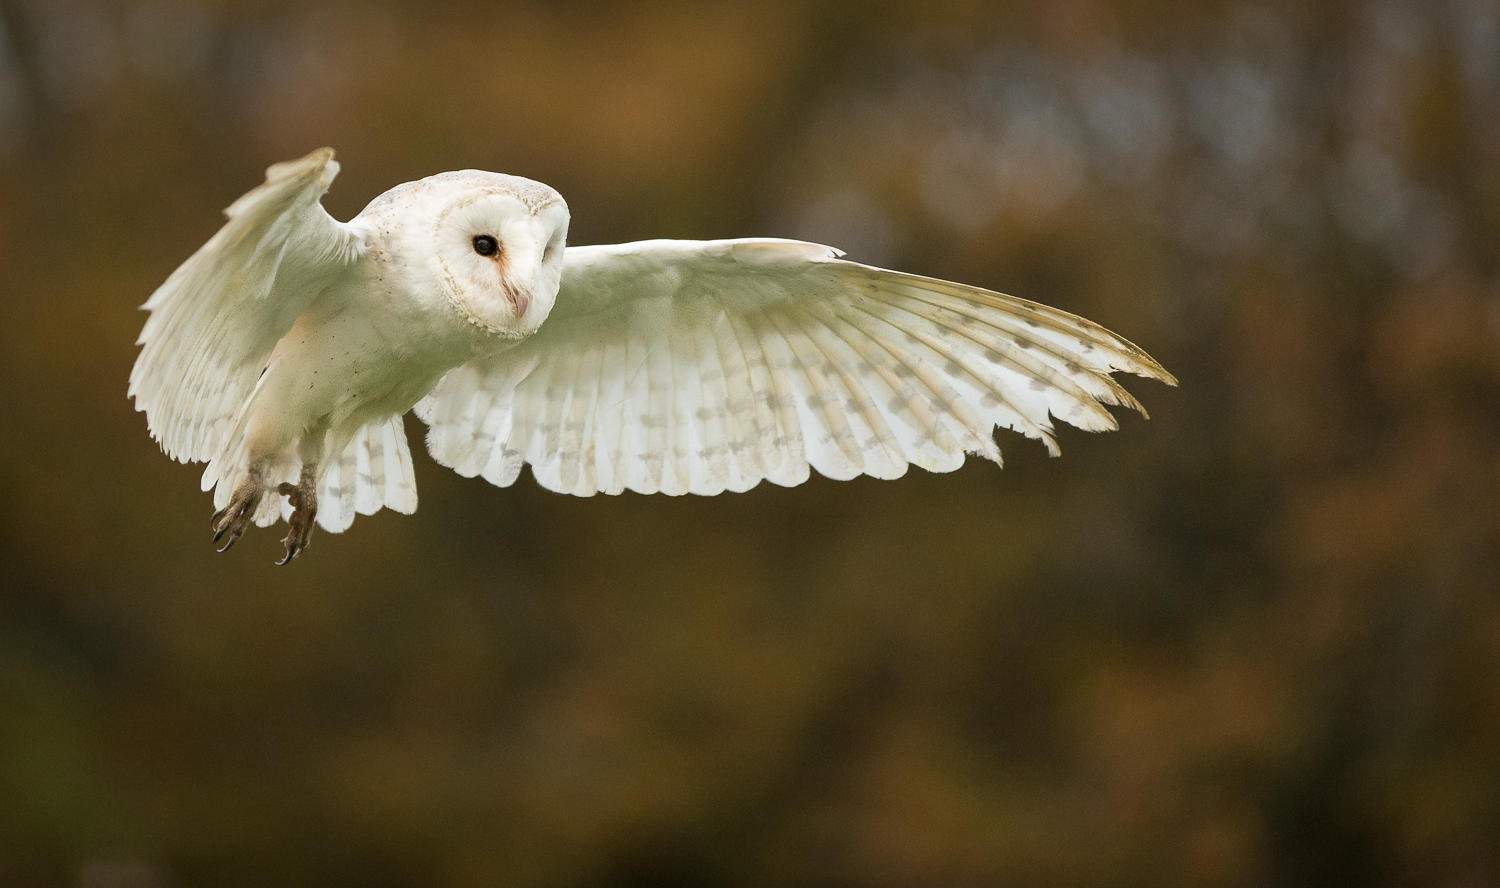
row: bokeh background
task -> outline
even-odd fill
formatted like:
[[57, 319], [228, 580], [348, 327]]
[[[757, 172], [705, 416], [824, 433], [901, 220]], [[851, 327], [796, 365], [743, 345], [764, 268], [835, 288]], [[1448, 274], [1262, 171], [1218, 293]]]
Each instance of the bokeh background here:
[[[1326, 886], [1500, 885], [1500, 5], [1491, 0], [919, 2], [395, 3], [0, 0], [0, 884], [23, 886]], [[1063, 459], [1005, 432], [1006, 470], [972, 460], [960, 471], [698, 498], [553, 496], [524, 477], [507, 491], [455, 476], [418, 452], [419, 514], [370, 516], [278, 570], [279, 532], [251, 532], [230, 555], [213, 554], [198, 469], [162, 457], [124, 394], [145, 296], [219, 226], [218, 210], [259, 181], [265, 165], [333, 145], [346, 167], [326, 203], [342, 219], [393, 184], [464, 166], [519, 173], [556, 185], [572, 205], [574, 243], [777, 234], [837, 244], [857, 259], [1016, 293], [1088, 316], [1138, 342], [1179, 376], [1181, 388], [1126, 381], [1154, 415], [1107, 436], [1062, 430]]]

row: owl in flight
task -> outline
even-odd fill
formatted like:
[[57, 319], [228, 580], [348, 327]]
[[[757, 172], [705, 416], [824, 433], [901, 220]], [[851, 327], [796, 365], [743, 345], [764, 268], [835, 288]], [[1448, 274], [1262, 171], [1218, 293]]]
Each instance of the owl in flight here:
[[410, 514], [418, 502], [402, 416], [412, 407], [428, 427], [427, 446], [437, 462], [503, 487], [514, 483], [526, 462], [543, 488], [583, 496], [624, 491], [709, 494], [749, 489], [764, 479], [789, 487], [807, 480], [810, 467], [831, 478], [899, 478], [910, 463], [941, 473], [959, 468], [967, 452], [1001, 461], [992, 433], [997, 425], [1040, 439], [1056, 454], [1049, 414], [1091, 431], [1118, 427], [1105, 405], [1141, 406], [1109, 374], [1125, 371], [1175, 384], [1173, 377], [1139, 348], [1090, 321], [1053, 308], [977, 288], [858, 264], [829, 247], [782, 239], [658, 240], [607, 246], [565, 246], [570, 211], [556, 190], [525, 178], [471, 170], [441, 174], [386, 191], [348, 224], [334, 220], [319, 203], [339, 169], [331, 149], [270, 167], [265, 182], [229, 206], [227, 223], [151, 296], [128, 391], [166, 453], [179, 461], [208, 462], [201, 488], [214, 491], [213, 539], [229, 549], [249, 525], [287, 520], [284, 565], [305, 549], [314, 523], [333, 533], [384, 507]]

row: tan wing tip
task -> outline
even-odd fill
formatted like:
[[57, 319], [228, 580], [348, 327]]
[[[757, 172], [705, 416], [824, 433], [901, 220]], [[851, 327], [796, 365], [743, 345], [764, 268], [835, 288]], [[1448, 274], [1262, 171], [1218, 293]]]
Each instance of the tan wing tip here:
[[1178, 379], [1148, 355], [1141, 351], [1139, 356], [1143, 364], [1143, 369], [1150, 371], [1139, 375], [1157, 380], [1173, 387], [1178, 386]]
[[321, 177], [321, 188], [325, 191], [339, 171], [339, 164], [333, 160], [334, 152], [332, 148], [324, 147], [310, 153], [299, 159], [277, 163], [267, 168], [265, 183], [244, 194], [223, 211], [228, 218], [235, 218], [276, 186], [297, 179]]
[[1119, 368], [1143, 377], [1157, 380], [1174, 387], [1178, 385], [1178, 379], [1146, 352], [1128, 340], [1099, 326], [1099, 330], [1113, 340], [1137, 366], [1131, 367]]
[[[1178, 385], [1176, 377], [1167, 371], [1158, 363], [1148, 355], [1138, 349], [1130, 356], [1135, 359], [1135, 366], [1121, 369], [1139, 376], [1160, 381], [1174, 387]], [[1122, 386], [1112, 378], [1106, 376], [1113, 394], [1117, 399], [1116, 404], [1133, 410], [1149, 421], [1150, 415], [1145, 406]]]
[[324, 167], [333, 161], [336, 152], [330, 147], [322, 147], [298, 159], [276, 163], [266, 169], [266, 178], [268, 182], [272, 182], [295, 176]]

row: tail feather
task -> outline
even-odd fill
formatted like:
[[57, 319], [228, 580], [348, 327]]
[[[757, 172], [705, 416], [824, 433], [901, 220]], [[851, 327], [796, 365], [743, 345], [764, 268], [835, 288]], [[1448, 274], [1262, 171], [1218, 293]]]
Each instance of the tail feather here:
[[[356, 514], [370, 515], [385, 507], [407, 515], [415, 511], [417, 503], [414, 473], [402, 417], [398, 415], [365, 426], [356, 432], [337, 460], [332, 460], [326, 465], [319, 487], [318, 525], [324, 530], [336, 533], [347, 529], [353, 522]], [[283, 519], [290, 515], [290, 505], [283, 505]]]

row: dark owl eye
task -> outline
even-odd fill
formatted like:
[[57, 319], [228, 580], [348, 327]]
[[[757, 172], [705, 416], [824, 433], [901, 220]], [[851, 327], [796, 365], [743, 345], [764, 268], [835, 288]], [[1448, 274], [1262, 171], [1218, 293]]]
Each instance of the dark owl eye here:
[[499, 249], [499, 244], [495, 237], [488, 235], [479, 235], [474, 237], [472, 242], [474, 250], [480, 255], [488, 257], [496, 254]]

